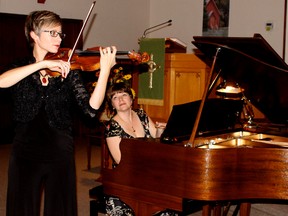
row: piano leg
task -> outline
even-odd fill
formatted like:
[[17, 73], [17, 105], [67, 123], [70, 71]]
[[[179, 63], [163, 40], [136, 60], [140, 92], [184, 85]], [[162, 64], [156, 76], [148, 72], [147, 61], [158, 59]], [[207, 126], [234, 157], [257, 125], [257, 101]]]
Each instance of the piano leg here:
[[251, 203], [241, 203], [240, 206], [240, 216], [250, 216]]
[[213, 216], [221, 216], [222, 206], [220, 205], [211, 205], [207, 204], [209, 205], [204, 205], [202, 209], [202, 216], [211, 216], [211, 213], [213, 209]]
[[202, 209], [202, 216], [211, 216], [211, 213], [213, 209], [213, 216], [221, 216], [222, 208], [222, 206], [217, 204], [218, 205], [212, 205], [206, 204], [208, 205], [204, 205]]
[[213, 216], [221, 216], [222, 208], [222, 206], [218, 204], [219, 205], [214, 206], [213, 211]]
[[202, 216], [211, 216], [211, 205], [207, 204], [208, 205], [204, 205], [202, 209]]

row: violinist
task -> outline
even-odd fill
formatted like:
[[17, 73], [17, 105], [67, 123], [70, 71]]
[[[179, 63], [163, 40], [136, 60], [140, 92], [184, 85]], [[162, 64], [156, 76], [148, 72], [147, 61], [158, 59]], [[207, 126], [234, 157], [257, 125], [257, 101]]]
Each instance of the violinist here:
[[[14, 101], [14, 118], [16, 125], [9, 166], [6, 216], [39, 216], [40, 212], [41, 195], [44, 191], [44, 216], [77, 216], [75, 165], [71, 118], [71, 108], [75, 101], [84, 113], [91, 117], [95, 117], [98, 109], [104, 99], [108, 76], [115, 63], [116, 47], [100, 48], [100, 74], [97, 85], [90, 97], [80, 78], [78, 70], [70, 70], [70, 63], [62, 60], [46, 60], [45, 56], [49, 53], [56, 53], [65, 35], [62, 31], [61, 18], [55, 13], [48, 11], [36, 11], [28, 15], [25, 24], [25, 34], [32, 48], [31, 56], [12, 64], [10, 69], [0, 75], [0, 88], [11, 88]], [[53, 77], [47, 74], [49, 70], [58, 72], [59, 76]]]

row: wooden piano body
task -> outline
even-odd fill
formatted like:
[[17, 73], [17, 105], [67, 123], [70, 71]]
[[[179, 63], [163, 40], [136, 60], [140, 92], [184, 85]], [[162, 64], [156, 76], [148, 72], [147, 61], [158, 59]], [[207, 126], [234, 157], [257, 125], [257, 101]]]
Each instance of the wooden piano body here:
[[[140, 215], [149, 215], [157, 210], [161, 210], [168, 208], [181, 211], [183, 210], [183, 199], [189, 199], [203, 201], [218, 201], [235, 201], [261, 199], [288, 199], [288, 149], [283, 144], [283, 147], [249, 141], [249, 139], [235, 138], [232, 143], [228, 140], [228, 144], [222, 143], [213, 147], [197, 148], [184, 147], [184, 144], [175, 144], [171, 145], [162, 143], [158, 140], [130, 139], [124, 139], [121, 143], [122, 161], [115, 170], [109, 169], [103, 169], [103, 182], [105, 193], [118, 196], [126, 202]], [[275, 139], [283, 140], [282, 136]], [[195, 208], [199, 204], [195, 201]], [[288, 139], [284, 139], [284, 143], [287, 141], [288, 146]], [[235, 142], [239, 143], [234, 146]]]
[[[288, 121], [288, 98], [287, 94], [288, 72], [288, 66], [272, 49], [263, 38], [258, 35], [253, 38], [197, 38], [193, 43], [207, 56], [215, 59], [216, 65], [212, 65], [213, 70], [220, 70], [215, 74], [211, 73], [211, 77], [216, 79], [211, 83], [216, 83], [219, 76], [236, 82], [245, 89], [245, 95], [267, 118], [269, 123], [256, 128], [256, 130], [251, 132], [242, 130], [203, 137], [198, 134], [196, 138], [191, 135], [189, 142], [183, 143], [165, 144], [156, 139], [149, 140], [143, 139], [123, 139], [120, 146], [121, 150], [121, 162], [115, 170], [103, 168], [103, 184], [105, 193], [118, 196], [126, 202], [136, 211], [136, 215], [150, 215], [154, 212], [168, 208], [180, 211], [184, 210], [183, 201], [187, 199], [194, 200], [191, 204], [197, 206], [201, 200], [204, 206], [230, 201], [242, 203], [249, 203], [257, 200], [268, 201], [288, 200], [288, 141], [286, 128]], [[244, 208], [240, 215], [249, 215], [249, 204]], [[209, 215], [209, 209], [204, 208], [203, 215]], [[207, 92], [214, 87], [207, 85]], [[208, 98], [204, 94], [202, 102]]]

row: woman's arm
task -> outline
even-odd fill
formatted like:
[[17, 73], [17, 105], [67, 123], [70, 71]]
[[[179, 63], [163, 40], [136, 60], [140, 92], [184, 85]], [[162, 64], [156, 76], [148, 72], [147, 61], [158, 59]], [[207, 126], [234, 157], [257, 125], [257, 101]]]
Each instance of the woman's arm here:
[[12, 69], [7, 71], [0, 75], [0, 88], [7, 88], [12, 86], [24, 78], [28, 76], [33, 73], [42, 69], [49, 69], [53, 71], [57, 71], [61, 73], [62, 77], [66, 78], [69, 72], [70, 68], [70, 63], [60, 60], [44, 60], [35, 63], [15, 68]]
[[121, 138], [118, 136], [113, 136], [115, 137], [110, 137], [106, 138], [106, 142], [109, 150], [113, 159], [114, 159], [115, 163], [119, 164], [121, 159], [121, 155], [120, 146]]
[[156, 128], [156, 138], [160, 138], [161, 135], [166, 127], [167, 123], [161, 122], [156, 122], [155, 126]]
[[113, 46], [112, 48], [108, 47], [104, 49], [100, 48], [100, 56], [101, 54], [100, 61], [100, 74], [95, 88], [91, 95], [90, 101], [89, 102], [91, 107], [95, 109], [99, 109], [104, 99], [106, 90], [107, 83], [109, 76], [111, 68], [116, 64], [116, 62], [115, 58], [117, 49]]
[[148, 116], [149, 124], [149, 131], [152, 137], [155, 138], [159, 138], [164, 130], [166, 126], [166, 123], [160, 122], [158, 122], [154, 123], [152, 119], [149, 117]]
[[149, 117], [148, 116], [149, 124], [149, 131], [150, 133], [153, 138], [156, 138], [156, 134], [157, 130], [156, 126], [152, 119]]

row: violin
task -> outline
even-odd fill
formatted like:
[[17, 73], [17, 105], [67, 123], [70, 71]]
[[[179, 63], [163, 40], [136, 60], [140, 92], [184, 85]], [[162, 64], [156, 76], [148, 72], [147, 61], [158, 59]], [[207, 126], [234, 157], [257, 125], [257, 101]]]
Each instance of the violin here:
[[[86, 51], [80, 52], [75, 52], [77, 44], [81, 36], [96, 2], [95, 0], [91, 6], [84, 22], [73, 47], [73, 49], [67, 48], [60, 48], [57, 53], [49, 53], [45, 56], [44, 60], [61, 60], [65, 61], [70, 62], [70, 69], [72, 70], [79, 69], [83, 71], [95, 71], [100, 69], [100, 56], [99, 47], [91, 48]], [[147, 62], [151, 59], [147, 52], [141, 55], [134, 52], [125, 52], [117, 51], [116, 55], [124, 54], [130, 56], [128, 57], [138, 63]], [[57, 77], [61, 75], [59, 72], [49, 70], [45, 70], [47, 74], [53, 77]]]
[[[49, 53], [45, 56], [45, 60], [59, 60], [68, 61], [70, 57], [70, 67], [71, 70], [75, 70], [77, 69], [86, 72], [96, 71], [100, 69], [100, 54], [99, 47], [94, 47], [96, 48], [90, 48], [84, 51], [77, 51], [72, 54], [72, 58], [71, 55], [72, 50], [69, 48], [60, 48], [57, 53]], [[118, 51], [117, 50], [116, 55], [126, 55], [136, 64], [148, 62], [150, 60], [150, 56], [149, 54], [145, 52], [141, 54], [137, 53], [133, 51], [132, 52], [128, 51]], [[52, 77], [57, 77], [61, 75], [58, 71], [56, 71], [46, 70], [47, 74]]]

